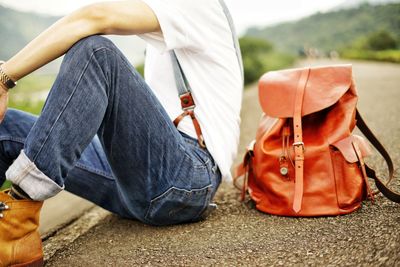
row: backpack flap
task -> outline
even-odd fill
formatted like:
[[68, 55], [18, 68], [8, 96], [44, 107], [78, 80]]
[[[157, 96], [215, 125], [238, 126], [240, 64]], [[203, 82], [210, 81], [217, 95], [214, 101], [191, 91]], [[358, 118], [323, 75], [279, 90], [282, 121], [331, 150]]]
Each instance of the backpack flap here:
[[[304, 116], [319, 111], [335, 104], [348, 90], [352, 89], [352, 65], [335, 65], [335, 66], [311, 68], [304, 94], [302, 112], [302, 116]], [[259, 98], [260, 104], [265, 114], [275, 118], [289, 118], [294, 116], [296, 94], [298, 82], [304, 69], [288, 69], [290, 70], [276, 71], [269, 72], [262, 76], [259, 83]], [[357, 95], [354, 88], [354, 94]]]
[[361, 154], [363, 158], [370, 156], [372, 153], [371, 149], [368, 143], [365, 139], [360, 136], [356, 135], [352, 135], [348, 137], [339, 141], [335, 142], [332, 146], [336, 147], [342, 154], [346, 161], [350, 163], [354, 163], [359, 161], [357, 154], [352, 145], [355, 142], [358, 146], [360, 150]]

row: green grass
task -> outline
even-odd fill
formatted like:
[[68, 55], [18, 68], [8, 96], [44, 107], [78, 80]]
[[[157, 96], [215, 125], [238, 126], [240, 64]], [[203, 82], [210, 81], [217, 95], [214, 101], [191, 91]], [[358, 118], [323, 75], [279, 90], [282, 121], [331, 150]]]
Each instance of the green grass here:
[[0, 191], [7, 189], [11, 187], [11, 182], [9, 181], [5, 181], [1, 187], [0, 186]]
[[40, 113], [44, 103], [44, 100], [38, 98], [36, 94], [47, 91], [49, 90], [54, 82], [56, 75], [44, 75], [32, 74], [18, 81], [18, 86], [10, 91], [8, 107], [18, 109], [35, 114], [39, 114]]
[[354, 59], [367, 60], [380, 61], [387, 62], [400, 63], [400, 50], [388, 50], [378, 51], [362, 50], [348, 49], [350, 50], [346, 50], [342, 51], [341, 55], [343, 58]]
[[56, 76], [52, 74], [41, 75], [37, 74], [31, 74], [18, 81], [18, 85], [13, 90], [13, 92], [18, 93], [31, 94], [40, 91], [50, 90], [51, 87], [55, 80]]
[[37, 115], [40, 114], [41, 111], [44, 103], [44, 101], [39, 101], [33, 102], [28, 100], [30, 99], [17, 100], [19, 101], [13, 99], [11, 96], [10, 98], [8, 107], [11, 108], [17, 109], [32, 113]]

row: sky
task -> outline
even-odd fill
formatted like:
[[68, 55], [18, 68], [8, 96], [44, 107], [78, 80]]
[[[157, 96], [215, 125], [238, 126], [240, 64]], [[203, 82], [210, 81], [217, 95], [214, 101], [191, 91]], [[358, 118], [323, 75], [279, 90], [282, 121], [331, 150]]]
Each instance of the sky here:
[[[276, 1], [268, 0], [225, 0], [231, 11], [239, 31], [242, 32], [247, 28], [253, 26], [263, 26], [285, 21], [289, 20], [293, 20], [315, 13], [319, 11], [324, 12], [344, 2], [344, 0], [280, 0]], [[100, 0], [0, 0], [0, 4], [21, 10], [56, 15], [64, 15], [84, 5], [96, 2], [100, 2]]]

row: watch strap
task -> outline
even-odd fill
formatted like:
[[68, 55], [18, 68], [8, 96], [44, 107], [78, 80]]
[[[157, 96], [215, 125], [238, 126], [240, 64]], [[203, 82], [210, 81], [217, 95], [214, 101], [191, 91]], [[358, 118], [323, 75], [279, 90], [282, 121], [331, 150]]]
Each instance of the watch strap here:
[[3, 61], [0, 61], [0, 82], [5, 85], [8, 89], [10, 89], [16, 86], [17, 82], [14, 82], [3, 70], [1, 66], [2, 65], [6, 62]]

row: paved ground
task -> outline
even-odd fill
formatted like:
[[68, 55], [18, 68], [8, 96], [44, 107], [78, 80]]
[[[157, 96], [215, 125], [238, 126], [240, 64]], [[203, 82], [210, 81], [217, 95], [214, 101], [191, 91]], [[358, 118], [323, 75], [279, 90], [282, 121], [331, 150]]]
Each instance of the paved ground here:
[[64, 225], [79, 217], [86, 211], [93, 207], [94, 204], [88, 201], [64, 191], [45, 202], [41, 212], [40, 221], [40, 232], [42, 236], [46, 236], [59, 228]]
[[[97, 225], [70, 245], [57, 253], [47, 262], [47, 266], [184, 266], [216, 265], [230, 266], [235, 265], [254, 266], [285, 265], [340, 266], [400, 266], [400, 205], [392, 203], [380, 197], [375, 205], [366, 202], [361, 210], [347, 216], [323, 218], [287, 218], [272, 216], [258, 212], [248, 203], [238, 203], [238, 193], [228, 184], [223, 184], [215, 199], [220, 208], [206, 221], [198, 223], [171, 227], [150, 227], [134, 221], [125, 220], [112, 215], [108, 216]], [[360, 97], [359, 107], [365, 118], [384, 143], [393, 157], [396, 166], [400, 165], [400, 124], [398, 120], [400, 92], [400, 65], [356, 62], [354, 66]], [[254, 88], [245, 92], [244, 98], [241, 146], [241, 155], [244, 147], [254, 136], [260, 112], [258, 107], [257, 92]], [[385, 169], [382, 160], [375, 156], [368, 161], [384, 174]], [[332, 62], [304, 62], [304, 64], [328, 64]], [[395, 185], [400, 190], [400, 182]]]

